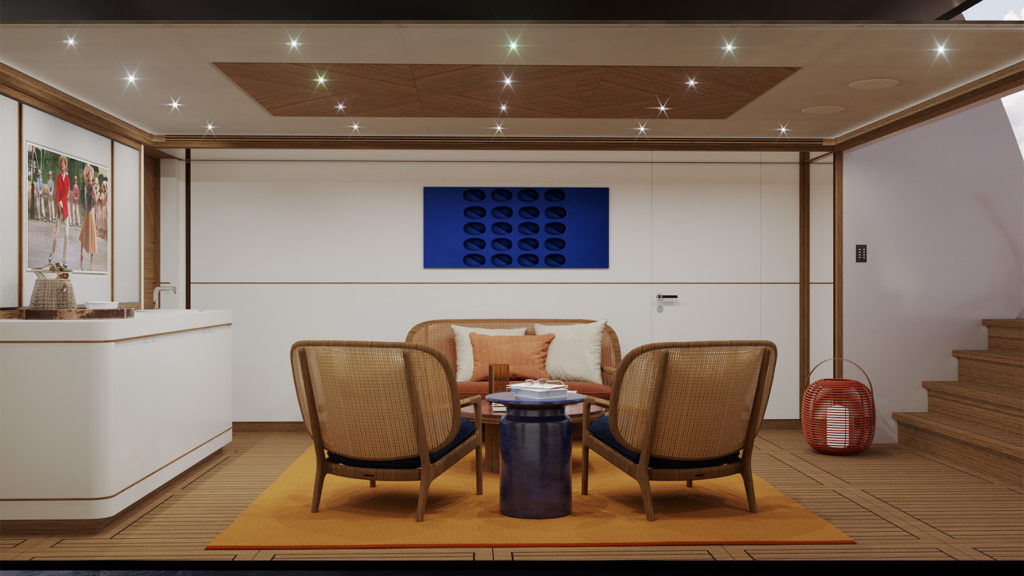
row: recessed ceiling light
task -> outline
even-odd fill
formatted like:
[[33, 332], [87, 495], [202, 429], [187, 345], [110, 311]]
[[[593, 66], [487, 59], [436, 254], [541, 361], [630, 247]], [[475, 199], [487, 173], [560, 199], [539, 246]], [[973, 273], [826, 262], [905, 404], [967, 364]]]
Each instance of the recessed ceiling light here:
[[180, 103], [180, 99], [181, 98], [177, 99], [172, 98], [169, 104], [166, 104], [171, 107], [172, 111], [177, 111], [182, 106]]
[[504, 87], [509, 87], [511, 86], [513, 81], [511, 75], [503, 75], [503, 81]]
[[867, 79], [850, 82], [849, 87], [854, 89], [867, 90], [890, 88], [899, 84], [898, 80], [886, 78], [877, 78], [873, 79]]
[[286, 43], [287, 46], [289, 46], [289, 51], [298, 50], [302, 43], [298, 41], [298, 37], [289, 37], [289, 42]]
[[517, 40], [510, 40], [508, 44], [508, 49], [512, 52], [516, 52], [518, 48], [518, 44]]
[[659, 118], [663, 113], [668, 118], [668, 111], [672, 109], [666, 106], [670, 98], [667, 98], [663, 103], [660, 98], [661, 97], [657, 97], [658, 102], [658, 106], [651, 108], [658, 110], [658, 114]]
[[342, 102], [338, 102], [335, 107], [338, 112], [340, 112], [345, 110], [345, 106]]
[[70, 35], [66, 37], [67, 38], [63, 41], [67, 46], [68, 47], [72, 48], [77, 45], [77, 41], [75, 37]]
[[360, 129], [360, 126], [358, 122], [353, 122], [350, 126], [351, 130], [354, 132], [358, 133]]
[[327, 81], [326, 76], [326, 75], [321, 73], [317, 73], [317, 75], [315, 79], [316, 84], [317, 82], [317, 87], [319, 87], [324, 86], [326, 81]]
[[129, 85], [134, 85], [136, 82], [136, 77], [135, 73], [131, 72], [129, 72], [125, 79]]
[[842, 112], [846, 109], [842, 106], [834, 105], [821, 105], [819, 106], [814, 106], [802, 108], [800, 112], [807, 114], [817, 115], [834, 114]]
[[647, 131], [646, 124], [646, 122], [639, 122], [637, 127], [633, 129], [638, 130], [638, 136], [642, 135], [646, 135]]
[[730, 54], [734, 52], [735, 47], [733, 42], [731, 41], [727, 41], [722, 47], [723, 50], [728, 54]]
[[780, 127], [775, 130], [780, 133], [780, 137], [785, 136], [788, 134], [789, 130], [786, 124], [780, 124]]
[[206, 125], [206, 133], [210, 133], [214, 131], [215, 127], [212, 123], [208, 122]]
[[503, 123], [497, 122], [492, 128], [496, 134], [502, 134], [503, 132]]
[[698, 83], [694, 77], [688, 77], [686, 84], [688, 88], [695, 88]]
[[508, 112], [507, 111], [507, 104], [505, 103], [501, 103], [499, 106], [499, 110], [504, 113]]
[[946, 48], [945, 43], [938, 43], [937, 41], [935, 49], [934, 50], [937, 54], [937, 55], [941, 56], [945, 55], [946, 52]]

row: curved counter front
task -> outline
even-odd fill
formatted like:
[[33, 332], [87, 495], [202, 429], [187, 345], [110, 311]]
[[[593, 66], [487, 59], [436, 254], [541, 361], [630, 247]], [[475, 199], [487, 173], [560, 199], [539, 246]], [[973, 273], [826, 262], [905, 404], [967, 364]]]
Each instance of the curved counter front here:
[[0, 320], [0, 520], [109, 519], [231, 441], [232, 405], [232, 340], [230, 311], [165, 310], [137, 312], [135, 318], [99, 320]]

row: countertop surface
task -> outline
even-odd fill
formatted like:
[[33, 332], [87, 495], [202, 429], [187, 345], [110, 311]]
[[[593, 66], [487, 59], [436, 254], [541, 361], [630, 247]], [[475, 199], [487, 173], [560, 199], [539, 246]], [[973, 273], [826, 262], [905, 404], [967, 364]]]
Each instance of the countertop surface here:
[[137, 311], [133, 319], [46, 320], [7, 319], [0, 321], [0, 342], [107, 342], [231, 324], [232, 316], [231, 310], [196, 310], [169, 309]]

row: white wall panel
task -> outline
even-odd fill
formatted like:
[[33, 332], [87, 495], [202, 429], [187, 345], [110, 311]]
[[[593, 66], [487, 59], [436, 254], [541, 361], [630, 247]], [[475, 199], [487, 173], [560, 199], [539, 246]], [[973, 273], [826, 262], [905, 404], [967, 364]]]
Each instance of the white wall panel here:
[[176, 288], [176, 292], [163, 292], [160, 297], [161, 308], [185, 308], [185, 166], [184, 162], [166, 159], [161, 161], [160, 170], [160, 280]]
[[760, 198], [761, 165], [757, 164], [655, 164], [652, 168], [654, 178], [651, 220], [655, 282], [758, 282], [760, 278], [761, 203]]
[[[809, 355], [810, 364], [807, 368], [809, 370], [823, 360], [834, 356], [834, 317], [833, 313], [834, 305], [834, 295], [833, 284], [811, 284], [810, 289], [810, 332]], [[812, 375], [812, 381], [823, 378], [830, 378], [835, 375], [830, 363], [825, 363]]]
[[760, 226], [760, 282], [799, 282], [799, 164], [761, 164]]
[[[649, 277], [650, 166], [641, 164], [496, 163], [226, 162], [192, 162], [192, 245], [217, 248], [192, 251], [192, 281], [535, 281], [619, 281]], [[423, 186], [589, 186], [610, 188], [610, 268], [569, 270], [525, 269], [445, 270], [423, 268]]]
[[827, 164], [811, 164], [810, 169], [810, 223], [809, 238], [810, 260], [810, 282], [833, 282], [834, 247], [833, 182], [833, 164]]
[[[111, 140], [28, 106], [24, 106], [22, 116], [23, 139], [53, 150], [108, 167], [111, 167]], [[110, 300], [111, 287], [109, 274], [92, 274], [81, 272], [71, 275], [76, 298], [79, 303], [91, 300]], [[23, 287], [23, 302], [27, 306], [30, 301], [33, 283], [29, 277]], [[28, 247], [26, 242], [23, 247], [23, 262], [27, 262]], [[27, 226], [27, 211], [22, 211], [22, 226]]]
[[303, 339], [403, 341], [410, 328], [422, 321], [441, 318], [512, 317], [607, 319], [618, 335], [623, 353], [649, 341], [650, 329], [646, 285], [494, 284], [401, 284], [207, 285], [201, 284], [192, 286], [193, 309], [232, 309], [234, 344], [234, 421], [292, 421], [301, 419], [294, 391], [288, 351], [294, 342]]
[[655, 293], [675, 294], [679, 296], [677, 303], [663, 306], [663, 311], [658, 313], [656, 309], [657, 303], [652, 300], [650, 305], [653, 311], [653, 341], [721, 340], [732, 339], [759, 339], [761, 331], [761, 315], [760, 286], [755, 284], [657, 284], [652, 287]]
[[119, 143], [114, 143], [114, 165], [112, 198], [113, 216], [114, 301], [141, 303], [140, 212], [142, 208], [140, 184], [140, 151]]
[[772, 389], [765, 415], [767, 419], [799, 419], [799, 286], [791, 284], [783, 285], [773, 285], [765, 284], [760, 287], [761, 305], [760, 309], [761, 327], [759, 338], [776, 343], [778, 354]]
[[27, 194], [18, 177], [19, 156], [18, 127], [18, 102], [0, 95], [0, 308], [18, 306], [18, 291], [19, 195]]

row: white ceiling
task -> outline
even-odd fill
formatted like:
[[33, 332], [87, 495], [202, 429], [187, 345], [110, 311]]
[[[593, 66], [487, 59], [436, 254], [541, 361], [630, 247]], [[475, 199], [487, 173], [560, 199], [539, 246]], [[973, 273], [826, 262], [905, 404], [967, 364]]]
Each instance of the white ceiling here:
[[[348, 135], [355, 119], [361, 136], [491, 136], [496, 121], [502, 122], [506, 136], [575, 137], [636, 137], [638, 121], [617, 119], [517, 119], [512, 96], [509, 115], [487, 118], [368, 118], [351, 109], [336, 118], [274, 118], [219, 71], [211, 62], [499, 64], [513, 69], [517, 65], [791, 66], [801, 69], [729, 118], [718, 120], [676, 120], [670, 117], [647, 121], [647, 138], [775, 138], [784, 123], [791, 138], [834, 138], [1024, 60], [1024, 25], [1020, 22], [953, 22], [918, 24], [828, 23], [798, 24], [616, 23], [404, 23], [206, 23], [0, 24], [0, 58], [2, 62], [154, 134], [202, 135], [211, 122], [217, 135]], [[852, 81], [890, 77], [900, 84], [884, 90], [858, 90], [848, 87]], [[807, 114], [800, 110], [815, 106], [843, 106], [839, 114]], [[724, 53], [722, 45], [731, 39], [737, 47], [732, 55]], [[518, 53], [507, 49], [508, 39], [519, 39]], [[302, 42], [298, 51], [286, 46], [291, 37]], [[132, 87], [124, 79], [130, 71], [139, 77]], [[168, 106], [172, 98], [181, 100], [179, 112]], [[63, 42], [71, 35], [78, 41], [73, 49]], [[946, 55], [936, 53], [936, 44], [945, 44]]]

